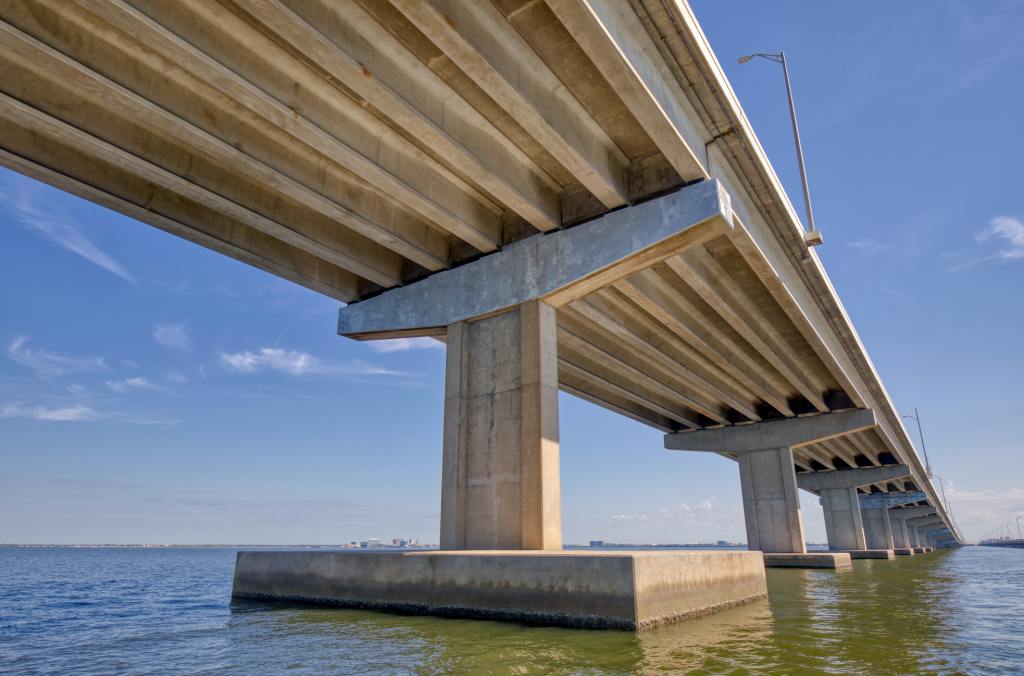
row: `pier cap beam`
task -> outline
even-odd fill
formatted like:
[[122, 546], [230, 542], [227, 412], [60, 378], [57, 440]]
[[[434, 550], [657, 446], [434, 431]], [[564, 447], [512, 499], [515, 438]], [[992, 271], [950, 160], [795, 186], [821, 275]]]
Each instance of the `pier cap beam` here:
[[[722, 428], [669, 434], [665, 436], [665, 447], [670, 450], [701, 451], [738, 454], [738, 458], [748, 543], [749, 548], [768, 553], [804, 554], [806, 549], [796, 476], [791, 448], [870, 428], [876, 424], [875, 414], [870, 410], [848, 411]], [[863, 540], [853, 535], [851, 540], [856, 544]], [[856, 507], [856, 499], [853, 495], [852, 504]]]
[[935, 515], [908, 519], [906, 522], [908, 526], [918, 528], [921, 532], [925, 532], [931, 526], [940, 526], [945, 527], [945, 523], [941, 517]]
[[929, 498], [925, 492], [897, 492], [895, 493], [886, 493], [865, 495], [861, 495], [859, 498], [861, 509], [875, 509], [890, 508], [926, 500]]
[[841, 436], [875, 427], [877, 423], [873, 410], [859, 409], [804, 417], [792, 418], [724, 428], [677, 432], [665, 435], [665, 447], [670, 450], [739, 453], [775, 448], [793, 448]]
[[528, 237], [474, 261], [341, 308], [338, 319], [338, 334], [360, 340], [367, 340], [414, 336], [443, 336], [448, 325], [505, 311], [530, 301], [541, 300], [555, 309], [659, 262], [691, 246], [732, 230], [733, 224], [730, 196], [716, 179], [689, 185], [673, 193], [613, 212], [572, 228]]
[[904, 465], [881, 466], [883, 467], [856, 468], [833, 471], [816, 472], [798, 475], [797, 480], [799, 488], [811, 491], [827, 489], [854, 488], [887, 481], [912, 475], [909, 467]]
[[924, 506], [904, 507], [893, 508], [889, 510], [890, 517], [904, 520], [928, 516], [936, 515], [936, 511], [934, 507], [928, 505]]

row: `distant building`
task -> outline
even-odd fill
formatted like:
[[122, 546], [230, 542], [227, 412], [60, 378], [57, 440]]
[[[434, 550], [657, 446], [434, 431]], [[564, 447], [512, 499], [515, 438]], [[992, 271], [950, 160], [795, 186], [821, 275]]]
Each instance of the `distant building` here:
[[603, 547], [605, 543], [604, 542], [603, 540], [591, 540], [590, 543], [590, 547]]
[[730, 542], [723, 540], [718, 540], [717, 542], [717, 546], [721, 547], [728, 546]]

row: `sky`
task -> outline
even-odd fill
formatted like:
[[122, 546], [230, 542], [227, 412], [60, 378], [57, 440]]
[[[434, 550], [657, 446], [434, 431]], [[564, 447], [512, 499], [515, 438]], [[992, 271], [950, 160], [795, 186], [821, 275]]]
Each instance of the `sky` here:
[[[0, 174], [0, 543], [335, 543], [372, 538], [414, 537], [436, 543], [439, 518], [444, 347], [431, 339], [359, 344], [334, 335], [338, 302], [11, 172]], [[693, 7], [798, 211], [802, 205], [781, 72], [769, 61], [735, 64], [745, 52], [785, 50], [790, 63], [817, 223], [826, 241], [817, 251], [900, 412], [920, 411], [930, 461], [966, 537], [979, 538], [1024, 514], [1024, 447], [1018, 421], [1024, 404], [1024, 133], [1024, 2], [910, 2], [826, 3], [698, 0]], [[563, 535], [566, 543], [745, 540], [736, 464], [715, 455], [665, 451], [659, 432], [564, 394], [560, 395]], [[801, 493], [808, 540], [824, 542], [823, 518], [815, 496]]]

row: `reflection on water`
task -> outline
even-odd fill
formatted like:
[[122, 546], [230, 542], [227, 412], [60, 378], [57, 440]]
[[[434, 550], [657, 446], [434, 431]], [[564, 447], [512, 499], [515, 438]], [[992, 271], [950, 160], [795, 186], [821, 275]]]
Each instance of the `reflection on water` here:
[[986, 673], [1024, 670], [1024, 550], [969, 548], [889, 561], [856, 561], [853, 572], [769, 570], [769, 599], [704, 618], [639, 633], [586, 631], [481, 621], [436, 618], [246, 602], [227, 603], [233, 555], [231, 550], [0, 550], [0, 588], [0, 670], [111, 671], [235, 672], [276, 671], [288, 668], [330, 673], [571, 673], [600, 674], [642, 672], [742, 673], [747, 672]]

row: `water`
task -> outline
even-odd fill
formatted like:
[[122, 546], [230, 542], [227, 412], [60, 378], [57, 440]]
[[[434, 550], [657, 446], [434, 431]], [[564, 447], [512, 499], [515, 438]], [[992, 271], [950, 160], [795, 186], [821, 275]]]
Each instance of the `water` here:
[[769, 570], [770, 599], [706, 618], [642, 633], [600, 632], [258, 603], [230, 603], [229, 596], [234, 556], [233, 549], [150, 549], [0, 548], [0, 671], [14, 673], [264, 673], [291, 670], [314, 673], [567, 673], [590, 674], [681, 672], [710, 673], [1024, 673], [1024, 550], [971, 548], [891, 561], [857, 561], [853, 572]]

